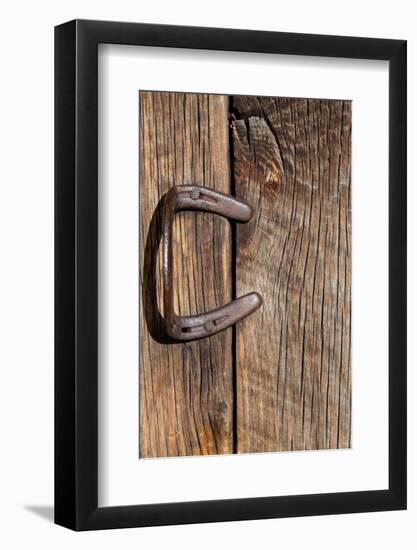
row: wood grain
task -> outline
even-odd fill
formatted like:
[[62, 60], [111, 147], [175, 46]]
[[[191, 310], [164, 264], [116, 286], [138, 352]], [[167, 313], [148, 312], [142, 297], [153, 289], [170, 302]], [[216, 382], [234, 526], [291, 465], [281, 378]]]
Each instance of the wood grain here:
[[[199, 341], [181, 344], [166, 344], [162, 333], [160, 315], [155, 313], [155, 303], [162, 309], [161, 253], [157, 253], [160, 237], [160, 199], [171, 186], [185, 184], [209, 186], [225, 193], [230, 193], [230, 165], [227, 97], [199, 94], [140, 92], [140, 263], [142, 300], [140, 312], [140, 457], [155, 457], [230, 453], [233, 449], [233, 412], [232, 329]], [[229, 223], [220, 217], [207, 214], [185, 212], [177, 215], [174, 226], [175, 289], [175, 306], [178, 313], [187, 314], [201, 312], [231, 301], [231, 236]]]
[[239, 295], [256, 289], [264, 297], [264, 307], [236, 326], [237, 452], [258, 452], [286, 450], [345, 448], [351, 445], [351, 379], [350, 356], [351, 280], [351, 200], [350, 196], [351, 122], [351, 103], [347, 101], [328, 101], [235, 96], [233, 100], [233, 167], [235, 194], [256, 207], [254, 221], [237, 227], [236, 290]]

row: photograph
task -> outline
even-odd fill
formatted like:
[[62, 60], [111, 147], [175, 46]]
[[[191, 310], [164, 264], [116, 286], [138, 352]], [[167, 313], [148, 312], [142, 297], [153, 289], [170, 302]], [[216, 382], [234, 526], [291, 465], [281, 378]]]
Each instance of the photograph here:
[[[139, 90], [139, 202], [140, 254], [139, 458], [146, 458], [351, 448], [351, 426], [351, 255], [351, 159], [352, 101], [344, 99], [320, 99], [229, 95]], [[233, 325], [225, 306], [246, 298], [248, 310]], [[246, 209], [240, 219], [221, 205], [224, 200], [235, 200], [234, 207]], [[183, 319], [183, 329], [177, 335], [168, 325], [171, 308], [176, 321]], [[206, 313], [215, 310], [220, 314], [209, 319]], [[169, 274], [164, 282], [166, 262]]]

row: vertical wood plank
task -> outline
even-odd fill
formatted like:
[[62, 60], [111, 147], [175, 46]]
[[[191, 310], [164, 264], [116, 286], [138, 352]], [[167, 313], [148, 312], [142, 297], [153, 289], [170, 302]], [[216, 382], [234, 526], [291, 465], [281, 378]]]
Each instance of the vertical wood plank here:
[[[199, 341], [181, 344], [167, 344], [162, 338], [161, 319], [156, 309], [157, 302], [162, 313], [162, 270], [161, 255], [154, 252], [158, 250], [161, 206], [160, 199], [173, 185], [192, 184], [211, 187], [226, 193], [230, 193], [230, 169], [227, 97], [199, 94], [140, 92], [140, 271], [141, 275], [140, 336], [140, 457], [154, 457], [230, 453], [233, 449], [233, 413], [232, 338], [231, 329]], [[199, 313], [228, 302], [231, 298], [231, 237], [229, 224], [222, 218], [208, 214], [185, 212], [177, 215], [174, 225], [175, 308], [181, 314]]]
[[350, 297], [351, 287], [351, 202], [350, 193], [351, 171], [351, 103], [347, 101], [327, 101], [236, 96], [233, 100], [233, 169], [236, 196], [245, 199], [256, 208], [254, 221], [237, 227], [236, 290], [239, 295], [255, 289], [262, 294], [265, 306], [237, 326], [236, 390], [237, 396], [237, 452], [259, 452], [285, 450], [347, 448], [351, 441]]

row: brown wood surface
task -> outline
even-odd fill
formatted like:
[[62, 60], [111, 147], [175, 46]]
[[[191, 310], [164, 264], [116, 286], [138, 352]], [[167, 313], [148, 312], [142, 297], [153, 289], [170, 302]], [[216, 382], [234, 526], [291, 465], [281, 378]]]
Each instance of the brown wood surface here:
[[[140, 265], [141, 273], [140, 360], [140, 457], [151, 457], [292, 450], [345, 448], [351, 446], [351, 377], [350, 354], [351, 279], [351, 102], [175, 93], [140, 92]], [[175, 306], [179, 314], [199, 313], [229, 302], [234, 297], [258, 290], [265, 303], [258, 311], [225, 332], [188, 344], [171, 344], [164, 339], [161, 322], [162, 294], [160, 239], [161, 198], [172, 185], [193, 184], [211, 187], [246, 200], [256, 209], [252, 222], [235, 225], [233, 244], [229, 222], [215, 215], [186, 212], [177, 215], [174, 226]]]
[[[191, 184], [211, 187], [226, 193], [230, 193], [230, 165], [227, 97], [198, 94], [140, 92], [140, 270], [141, 274], [140, 337], [140, 457], [154, 457], [230, 453], [233, 449], [233, 415], [234, 401], [232, 359], [232, 329], [195, 342], [180, 344], [165, 343], [162, 333], [160, 317], [155, 306], [157, 302], [162, 313], [162, 279], [161, 254], [157, 252], [160, 239], [160, 199], [172, 185]], [[178, 313], [187, 314], [202, 312], [231, 301], [231, 234], [228, 222], [218, 216], [200, 213], [184, 212], [177, 215], [174, 225], [175, 287], [175, 306]]]
[[254, 289], [264, 297], [264, 307], [236, 326], [237, 452], [343, 448], [349, 447], [351, 438], [350, 303], [351, 275], [351, 202], [350, 198], [351, 102], [247, 97], [233, 97], [233, 120], [232, 124], [235, 195], [250, 202], [256, 209], [256, 217], [248, 224], [237, 227], [236, 290], [239, 295]]

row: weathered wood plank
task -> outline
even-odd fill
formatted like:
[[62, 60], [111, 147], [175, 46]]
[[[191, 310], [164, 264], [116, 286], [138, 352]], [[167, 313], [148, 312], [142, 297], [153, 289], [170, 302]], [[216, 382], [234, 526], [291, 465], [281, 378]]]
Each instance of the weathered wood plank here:
[[351, 103], [347, 101], [326, 101], [295, 99], [263, 98], [238, 96], [233, 98], [233, 120], [232, 124], [235, 194], [256, 207], [254, 221], [237, 227], [236, 289], [238, 295], [257, 289], [263, 297], [265, 306], [237, 326], [236, 346], [237, 452], [259, 452], [285, 450], [345, 448], [351, 443], [351, 381], [350, 358], [351, 220], [350, 184], [351, 136]]
[[[230, 193], [230, 170], [227, 97], [198, 94], [140, 92], [140, 264], [142, 299], [140, 308], [140, 457], [152, 457], [230, 453], [233, 448], [233, 415], [232, 336], [231, 329], [200, 341], [183, 344], [166, 344], [163, 339], [160, 318], [156, 311], [156, 301], [162, 313], [162, 277], [161, 254], [156, 254], [160, 237], [160, 210], [157, 206], [161, 198], [172, 185], [193, 184], [212, 187], [226, 193]], [[221, 218], [207, 214], [186, 212], [177, 215], [174, 225], [175, 286], [177, 290], [175, 305], [178, 313], [186, 314], [201, 312], [228, 302], [231, 298], [231, 239], [229, 223]]]

